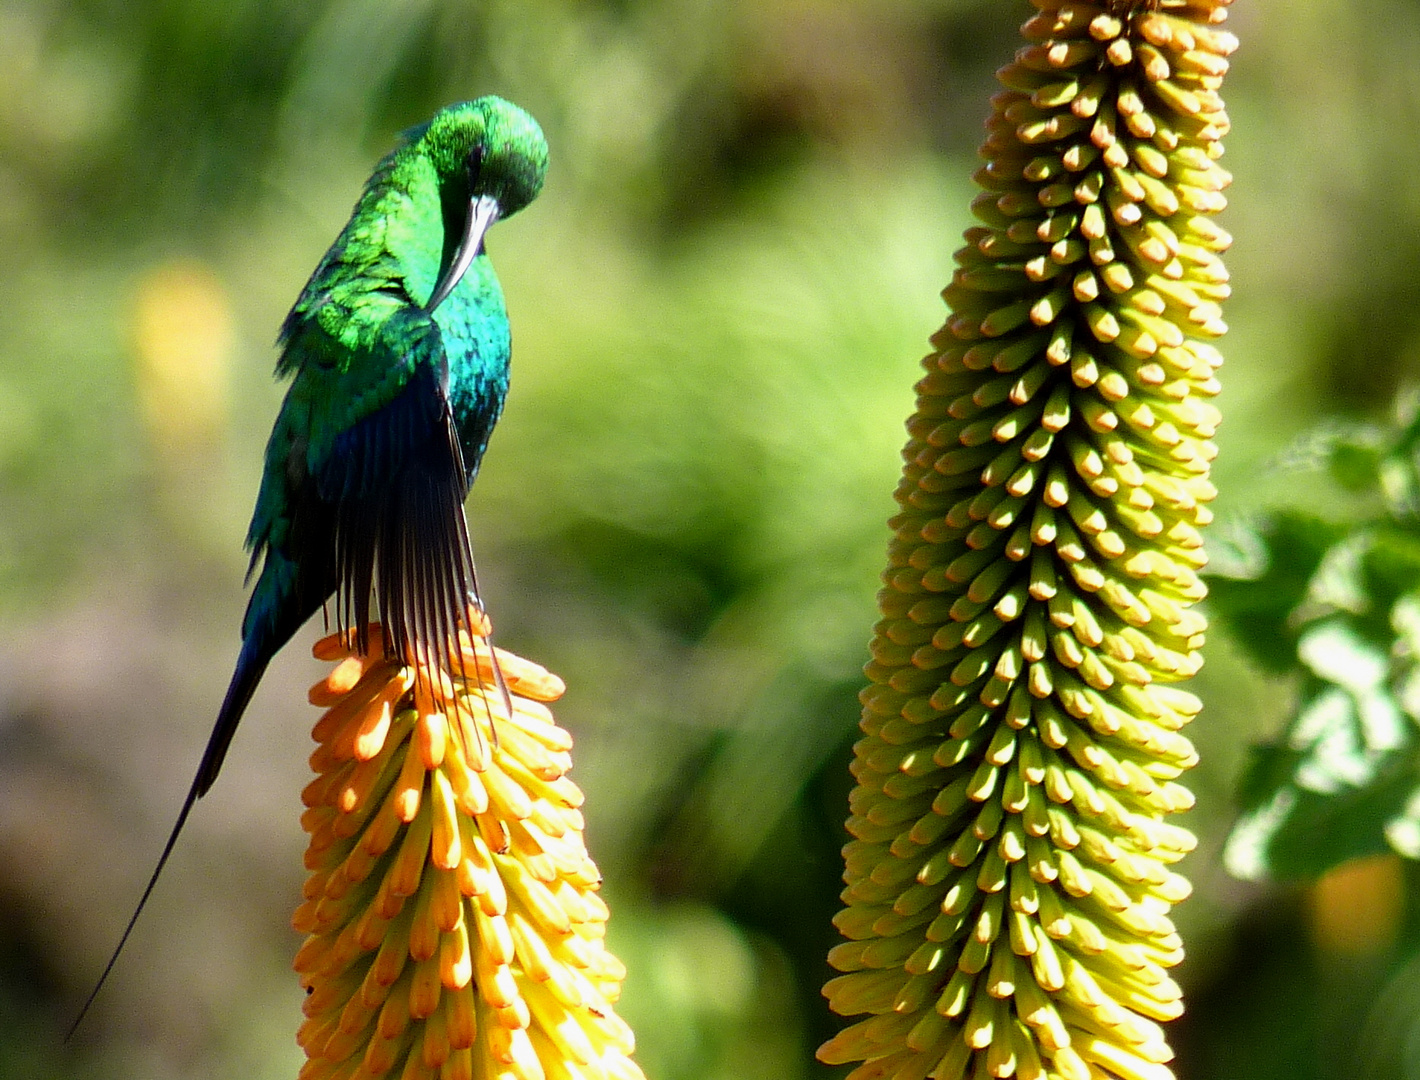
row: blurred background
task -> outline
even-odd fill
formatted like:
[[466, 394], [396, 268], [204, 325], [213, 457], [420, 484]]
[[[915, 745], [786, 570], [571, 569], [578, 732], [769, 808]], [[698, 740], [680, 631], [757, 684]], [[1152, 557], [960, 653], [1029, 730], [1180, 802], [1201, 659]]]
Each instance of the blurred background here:
[[[514, 388], [469, 507], [485, 593], [503, 644], [567, 678], [558, 720], [573, 732], [592, 852], [606, 876], [613, 948], [631, 969], [622, 1006], [652, 1080], [826, 1077], [811, 1050], [836, 1027], [823, 1004], [859, 690], [912, 385], [966, 219], [982, 119], [1028, 6], [1005, 0], [68, 0], [0, 0], [0, 914], [0, 1077], [289, 1078], [300, 1066], [292, 911], [302, 882], [299, 792], [307, 775], [311, 627], [269, 671], [215, 791], [201, 803], [111, 982], [73, 1043], [58, 1042], [121, 931], [186, 790], [237, 652], [246, 526], [281, 389], [271, 381], [276, 328], [395, 134], [452, 101], [495, 91], [526, 106], [547, 129], [554, 160], [543, 198], [489, 239], [514, 322]], [[1420, 7], [1404, 0], [1241, 0], [1230, 25], [1243, 40], [1228, 86], [1234, 282], [1217, 478], [1220, 528], [1278, 506], [1333, 506], [1327, 482], [1288, 469], [1289, 446], [1324, 420], [1382, 415], [1420, 365]], [[1420, 918], [1403, 902], [1416, 871], [1387, 856], [1347, 866], [1313, 887], [1239, 884], [1218, 862], [1248, 744], [1278, 729], [1295, 687], [1262, 675], [1220, 631], [1210, 641], [1197, 725], [1195, 897], [1179, 909], [1190, 1012], [1174, 1029], [1182, 1078], [1420, 1077]]]

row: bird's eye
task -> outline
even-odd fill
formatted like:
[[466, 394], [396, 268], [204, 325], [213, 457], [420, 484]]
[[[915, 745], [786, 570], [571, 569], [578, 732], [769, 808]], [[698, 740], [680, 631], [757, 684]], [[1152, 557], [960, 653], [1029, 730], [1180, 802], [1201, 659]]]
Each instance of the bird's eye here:
[[481, 144], [476, 144], [470, 151], [466, 160], [466, 165], [470, 181], [476, 181], [481, 169], [485, 154], [485, 147]]

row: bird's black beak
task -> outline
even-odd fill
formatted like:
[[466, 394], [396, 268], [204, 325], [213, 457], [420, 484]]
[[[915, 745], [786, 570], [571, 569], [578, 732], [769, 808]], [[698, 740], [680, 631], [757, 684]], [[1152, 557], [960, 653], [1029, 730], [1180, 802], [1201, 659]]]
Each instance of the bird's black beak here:
[[500, 216], [499, 204], [493, 196], [484, 195], [471, 198], [463, 235], [448, 267], [438, 282], [424, 310], [431, 314], [447, 297], [457, 285], [475, 258], [482, 250], [484, 234]]

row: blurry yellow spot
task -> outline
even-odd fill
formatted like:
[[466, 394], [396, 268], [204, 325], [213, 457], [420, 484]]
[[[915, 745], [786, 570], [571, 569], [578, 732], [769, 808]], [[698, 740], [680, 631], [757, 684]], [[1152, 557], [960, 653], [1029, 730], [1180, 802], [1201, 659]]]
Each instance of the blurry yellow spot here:
[[137, 388], [144, 418], [157, 447], [166, 454], [183, 455], [215, 440], [225, 427], [228, 414], [228, 377], [234, 350], [233, 320], [226, 290], [214, 273], [202, 264], [186, 260], [169, 262], [149, 271], [140, 281], [134, 301], [133, 326]]
[[1400, 858], [1392, 853], [1350, 861], [1333, 870], [1318, 881], [1313, 891], [1311, 902], [1313, 930], [1318, 947], [1325, 952], [1342, 956], [1361, 957], [1383, 952], [1393, 944], [1397, 935], [1403, 907], [1404, 887]]

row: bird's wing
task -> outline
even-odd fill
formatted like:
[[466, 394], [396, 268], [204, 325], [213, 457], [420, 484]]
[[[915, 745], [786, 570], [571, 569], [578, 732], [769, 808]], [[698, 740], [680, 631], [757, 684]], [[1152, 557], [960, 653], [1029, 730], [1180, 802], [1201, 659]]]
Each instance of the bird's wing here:
[[452, 642], [474, 587], [473, 565], [463, 507], [469, 484], [448, 395], [448, 365], [439, 328], [423, 310], [400, 302], [352, 349], [342, 350], [340, 368], [327, 370], [324, 391], [311, 404], [309, 436], [301, 454], [306, 475], [301, 499], [320, 527], [293, 530], [298, 564], [331, 561], [338, 592], [337, 620], [364, 636], [369, 620], [372, 590], [387, 633], [401, 650], [420, 644], [437, 664]]

